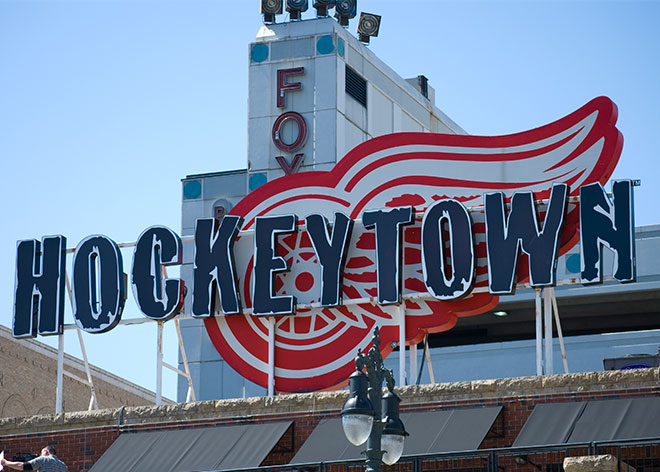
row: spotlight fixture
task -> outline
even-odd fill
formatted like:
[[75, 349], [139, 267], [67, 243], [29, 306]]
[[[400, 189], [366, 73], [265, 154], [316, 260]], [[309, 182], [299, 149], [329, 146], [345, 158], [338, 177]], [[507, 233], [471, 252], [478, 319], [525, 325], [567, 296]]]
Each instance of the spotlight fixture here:
[[381, 16], [373, 14], [362, 12], [360, 16], [357, 29], [360, 41], [368, 44], [370, 40], [370, 37], [377, 37], [378, 35], [381, 20]]
[[275, 15], [282, 14], [282, 0], [261, 0], [261, 11], [264, 17], [263, 22], [269, 24], [275, 23]]
[[493, 315], [500, 317], [504, 317], [508, 316], [508, 312], [506, 311], [497, 311], [493, 312]]
[[308, 0], [287, 0], [286, 5], [286, 9], [290, 14], [291, 20], [299, 20], [301, 17], [301, 13], [308, 9]]
[[333, 8], [335, 6], [336, 0], [314, 0], [313, 6], [317, 11], [317, 17], [324, 17], [328, 16], [328, 10]]
[[341, 25], [347, 27], [349, 23], [349, 20], [355, 17], [357, 13], [357, 0], [337, 0], [335, 6], [335, 16], [338, 20]]

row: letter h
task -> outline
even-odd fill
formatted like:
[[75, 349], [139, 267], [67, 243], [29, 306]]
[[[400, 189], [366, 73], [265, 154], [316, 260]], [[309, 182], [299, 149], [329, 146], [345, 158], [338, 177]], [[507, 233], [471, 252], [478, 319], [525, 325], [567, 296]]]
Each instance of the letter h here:
[[17, 243], [14, 304], [12, 331], [14, 337], [36, 337], [37, 333], [43, 335], [54, 335], [63, 333], [64, 314], [66, 243], [66, 238], [61, 235], [44, 237], [41, 244], [38, 240], [24, 240]]

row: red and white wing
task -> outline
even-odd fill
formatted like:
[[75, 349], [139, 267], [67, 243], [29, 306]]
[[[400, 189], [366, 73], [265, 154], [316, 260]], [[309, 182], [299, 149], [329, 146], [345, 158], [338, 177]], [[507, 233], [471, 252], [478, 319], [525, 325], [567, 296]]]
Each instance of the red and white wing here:
[[[476, 287], [487, 287], [487, 277], [484, 216], [480, 209], [483, 193], [501, 191], [508, 197], [519, 191], [533, 191], [537, 200], [547, 198], [553, 183], [568, 183], [572, 197], [577, 195], [580, 186], [598, 181], [604, 184], [612, 173], [622, 149], [622, 136], [616, 128], [616, 107], [608, 98], [599, 97], [565, 118], [537, 129], [513, 135], [489, 137], [424, 133], [402, 133], [383, 136], [363, 143], [350, 152], [329, 172], [305, 172], [277, 179], [252, 192], [230, 211], [245, 218], [244, 231], [252, 228], [256, 217], [262, 215], [295, 214], [301, 219], [311, 213], [324, 214], [331, 222], [335, 211], [340, 211], [358, 220], [364, 210], [411, 205], [420, 213], [435, 200], [447, 197], [456, 199], [472, 210], [473, 228], [477, 261]], [[376, 297], [375, 241], [373, 232], [365, 230], [358, 222], [354, 229], [344, 274], [344, 307], [303, 309], [296, 316], [277, 317], [275, 364], [276, 388], [280, 391], [308, 391], [329, 388], [343, 382], [354, 368], [353, 360], [358, 349], [368, 349], [373, 326], [380, 325], [383, 354], [391, 352], [391, 342], [398, 340], [399, 314], [405, 310], [407, 343], [419, 342], [424, 333], [451, 330], [458, 317], [484, 313], [498, 304], [498, 298], [482, 290], [458, 301], [439, 301], [429, 297], [406, 300], [401, 311], [397, 306], [380, 306], [373, 302], [350, 304], [350, 300]], [[268, 321], [248, 314], [209, 318], [206, 324], [212, 341], [224, 359], [248, 379], [265, 386], [267, 378]], [[319, 301], [319, 266], [307, 234], [300, 232], [280, 239], [279, 251], [292, 268], [289, 273], [277, 275], [278, 294], [295, 294], [300, 304]], [[421, 223], [419, 219], [404, 231], [403, 295], [426, 292], [421, 271]], [[236, 242], [235, 251], [244, 304], [251, 307], [250, 291], [252, 239], [248, 232]], [[563, 253], [577, 242], [578, 209], [576, 204], [569, 204], [561, 240]], [[519, 280], [525, 279], [526, 269], [521, 258]]]

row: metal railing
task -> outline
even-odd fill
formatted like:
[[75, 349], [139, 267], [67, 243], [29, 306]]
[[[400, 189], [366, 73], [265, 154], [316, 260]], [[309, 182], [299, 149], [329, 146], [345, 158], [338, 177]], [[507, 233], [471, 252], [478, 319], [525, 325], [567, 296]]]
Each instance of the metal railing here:
[[[619, 461], [634, 467], [637, 472], [660, 472], [660, 437], [623, 440], [603, 441], [523, 447], [497, 448], [404, 456], [393, 466], [383, 466], [383, 471], [396, 472], [433, 472], [437, 471], [474, 472], [563, 472], [563, 459], [569, 457], [610, 454]], [[269, 472], [363, 472], [365, 464], [364, 459], [356, 459], [294, 464], [264, 466], [256, 468], [228, 469], [196, 472], [246, 472], [250, 471]]]

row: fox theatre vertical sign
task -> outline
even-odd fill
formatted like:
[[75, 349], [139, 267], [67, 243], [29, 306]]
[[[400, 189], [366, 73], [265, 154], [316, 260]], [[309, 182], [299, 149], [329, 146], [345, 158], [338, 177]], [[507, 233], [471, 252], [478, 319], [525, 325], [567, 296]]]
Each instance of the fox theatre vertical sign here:
[[[290, 153], [294, 153], [289, 163], [284, 155], [277, 155], [275, 158], [286, 175], [294, 174], [300, 166], [304, 158], [303, 152], [298, 152], [305, 143], [308, 135], [307, 124], [304, 117], [299, 113], [295, 111], [283, 111], [274, 122], [272, 130], [272, 140], [277, 149], [283, 152]], [[302, 84], [298, 81], [288, 81], [288, 77], [304, 75], [305, 70], [303, 66], [298, 68], [282, 69], [277, 70], [277, 93], [276, 102], [278, 109], [286, 109], [286, 93], [291, 91], [302, 90]], [[295, 124], [295, 137], [291, 139], [289, 143], [285, 142], [284, 135], [284, 131], [285, 127], [288, 123]]]
[[[580, 243], [582, 285], [602, 282], [602, 246], [615, 252], [614, 278], [624, 283], [635, 280], [633, 190], [631, 181], [615, 181], [610, 196], [604, 189], [621, 154], [623, 139], [616, 127], [616, 105], [601, 96], [562, 119], [543, 127], [513, 135], [490, 137], [404, 132], [378, 137], [353, 148], [330, 172], [297, 172], [269, 182], [246, 196], [218, 224], [212, 219], [198, 219], [195, 231], [191, 312], [193, 317], [204, 319], [210, 339], [224, 359], [243, 376], [265, 387], [272, 373], [277, 391], [292, 392], [325, 389], [343, 384], [352, 371], [355, 352], [370, 348], [372, 328], [380, 326], [382, 355], [387, 355], [395, 342], [418, 343], [426, 333], [451, 330], [459, 317], [478, 315], [495, 307], [501, 295], [512, 294], [519, 283], [545, 288], [556, 284], [556, 258]], [[51, 236], [17, 242], [13, 335], [20, 338], [63, 332], [66, 242], [64, 236]], [[122, 256], [117, 244], [105, 235], [92, 235], [77, 244], [72, 262], [73, 318], [80, 329], [95, 333], [107, 332], [119, 323], [127, 294]], [[145, 317], [165, 321], [182, 312], [184, 284], [180, 279], [164, 279], [160, 266], [181, 263], [182, 239], [169, 228], [158, 226], [147, 228], [136, 241], [130, 274], [133, 296]], [[295, 153], [306, 134], [305, 119], [285, 110], [273, 126], [272, 137], [278, 149], [295, 154], [287, 166], [293, 170], [304, 156]], [[301, 85], [295, 78], [305, 73], [303, 68], [278, 71], [278, 106]], [[288, 119], [298, 124], [295, 140], [283, 141], [281, 130]]]

